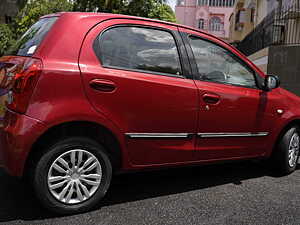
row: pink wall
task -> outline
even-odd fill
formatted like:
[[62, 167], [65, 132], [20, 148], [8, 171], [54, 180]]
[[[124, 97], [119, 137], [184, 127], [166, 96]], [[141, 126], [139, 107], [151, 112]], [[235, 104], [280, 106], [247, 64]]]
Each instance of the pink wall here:
[[[210, 33], [224, 39], [229, 39], [229, 27], [230, 25], [229, 18], [233, 11], [233, 7], [223, 7], [201, 6], [197, 5], [197, 0], [182, 0], [180, 3], [180, 0], [175, 8], [176, 19], [179, 23], [199, 29], [198, 25], [199, 23], [199, 19], [204, 19], [205, 23], [203, 30], [206, 32]], [[213, 23], [212, 25], [212, 17], [213, 17], [221, 22]]]

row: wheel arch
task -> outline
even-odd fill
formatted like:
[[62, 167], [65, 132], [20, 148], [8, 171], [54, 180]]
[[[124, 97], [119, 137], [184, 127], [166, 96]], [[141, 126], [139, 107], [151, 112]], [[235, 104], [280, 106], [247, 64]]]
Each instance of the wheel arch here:
[[100, 144], [105, 148], [110, 159], [111, 160], [114, 172], [118, 171], [122, 165], [122, 155], [121, 146], [120, 142], [116, 136], [111, 130], [104, 126], [100, 124], [95, 122], [85, 121], [70, 121], [55, 125], [49, 128], [39, 136], [33, 144], [29, 153], [26, 160], [23, 172], [23, 176], [26, 176], [31, 169], [39, 158], [43, 153], [43, 149], [53, 144], [57, 141], [64, 138], [69, 137], [76, 136], [87, 137], [92, 139]]
[[294, 126], [298, 126], [300, 129], [300, 118], [295, 118], [297, 119], [294, 119], [290, 121], [286, 124], [283, 127], [280, 131], [276, 138], [275, 144], [274, 144], [272, 149], [271, 156], [272, 158], [276, 153], [276, 146], [278, 146], [278, 144], [281, 139], [288, 129], [289, 129]]

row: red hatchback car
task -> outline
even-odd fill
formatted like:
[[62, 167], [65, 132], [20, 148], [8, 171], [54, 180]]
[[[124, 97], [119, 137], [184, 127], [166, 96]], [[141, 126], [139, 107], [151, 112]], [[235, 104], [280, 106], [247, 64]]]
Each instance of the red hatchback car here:
[[43, 17], [26, 32], [0, 61], [1, 92], [5, 92], [7, 97], [0, 142], [2, 163], [11, 176], [29, 176], [37, 196], [44, 206], [56, 212], [66, 214], [85, 211], [94, 206], [107, 192], [113, 174], [119, 172], [184, 165], [211, 163], [220, 161], [259, 158], [271, 158], [282, 173], [290, 173], [296, 169], [299, 148], [300, 98], [279, 87], [279, 80], [274, 76], [266, 75], [237, 50], [232, 46], [213, 36], [192, 28], [165, 22], [121, 15], [89, 13], [60, 13]]

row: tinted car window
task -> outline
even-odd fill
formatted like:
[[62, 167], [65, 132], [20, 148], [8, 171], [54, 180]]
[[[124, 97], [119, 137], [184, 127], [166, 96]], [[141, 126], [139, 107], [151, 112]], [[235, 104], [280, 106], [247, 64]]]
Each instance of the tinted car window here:
[[180, 62], [177, 48], [173, 37], [170, 32], [148, 28], [126, 26], [122, 27], [118, 27], [112, 28], [104, 32], [97, 40], [95, 50], [103, 66], [110, 67], [125, 68], [134, 70], [149, 71], [163, 73], [180, 75], [181, 71]]
[[25, 56], [29, 56], [33, 55], [35, 51], [45, 36], [57, 19], [59, 17], [48, 17], [50, 18], [45, 18], [41, 19], [29, 28], [21, 38], [7, 51], [6, 55], [14, 55]]
[[196, 37], [190, 36], [189, 39], [192, 50], [194, 54], [200, 77], [203, 80], [236, 85], [248, 87], [256, 87], [256, 84], [254, 74], [248, 67], [241, 63], [241, 61], [234, 54], [227, 50], [213, 43]]

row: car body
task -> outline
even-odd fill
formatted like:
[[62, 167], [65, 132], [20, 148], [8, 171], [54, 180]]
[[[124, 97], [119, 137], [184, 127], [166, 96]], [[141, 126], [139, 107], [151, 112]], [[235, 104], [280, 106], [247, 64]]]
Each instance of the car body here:
[[[0, 60], [7, 75], [14, 64], [27, 69], [28, 60], [36, 72], [36, 79], [29, 88], [26, 98], [21, 98], [22, 94], [12, 91], [6, 86], [8, 98], [0, 141], [1, 146], [0, 156], [7, 171], [14, 176], [24, 176], [30, 169], [38, 155], [42, 155], [42, 149], [54, 140], [75, 135], [85, 136], [98, 141], [105, 147], [111, 161], [114, 172], [120, 172], [144, 169], [196, 164], [203, 164], [230, 160], [271, 157], [278, 141], [291, 126], [300, 124], [300, 98], [281, 88], [267, 88], [265, 84], [267, 76], [246, 57], [231, 45], [207, 33], [185, 26], [166, 22], [121, 15], [94, 13], [59, 13], [42, 17], [41, 22], [56, 18], [39, 44], [16, 56], [4, 56]], [[24, 106], [16, 110], [18, 104]], [[203, 75], [202, 70], [208, 72]]]

